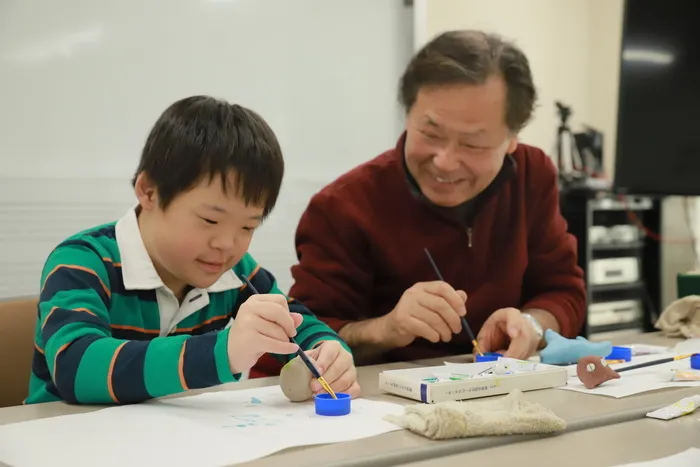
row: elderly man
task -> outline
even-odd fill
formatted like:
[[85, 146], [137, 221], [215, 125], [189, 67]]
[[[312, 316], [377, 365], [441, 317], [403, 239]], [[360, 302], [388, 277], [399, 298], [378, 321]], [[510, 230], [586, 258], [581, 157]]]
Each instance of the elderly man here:
[[[576, 336], [583, 325], [586, 307], [582, 271], [577, 266], [575, 238], [570, 235], [559, 210], [556, 168], [542, 150], [518, 142], [518, 133], [530, 119], [537, 96], [528, 61], [520, 49], [496, 36], [476, 31], [451, 31], [438, 36], [415, 55], [400, 80], [400, 100], [406, 111], [406, 128], [394, 148], [344, 174], [313, 197], [298, 226], [296, 244], [299, 263], [292, 268], [295, 283], [289, 294], [302, 302], [339, 333], [352, 348], [358, 365], [469, 353], [473, 348], [460, 319], [464, 315], [482, 351], [499, 351], [516, 358], [527, 358], [543, 345], [543, 331], [549, 328], [568, 337]], [[440, 281], [424, 250], [428, 249], [443, 277]]]

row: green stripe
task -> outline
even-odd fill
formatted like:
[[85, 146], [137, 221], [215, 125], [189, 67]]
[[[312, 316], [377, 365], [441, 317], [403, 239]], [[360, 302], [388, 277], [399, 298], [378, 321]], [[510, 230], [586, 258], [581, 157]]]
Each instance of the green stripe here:
[[111, 362], [114, 355], [118, 347], [126, 341], [111, 338], [109, 339], [101, 339], [91, 344], [85, 352], [80, 362], [75, 380], [75, 391], [76, 399], [83, 403], [90, 403], [108, 401], [112, 400], [109, 391], [108, 375]]
[[153, 397], [159, 397], [180, 392], [183, 390], [180, 380], [179, 373], [179, 359], [183, 344], [188, 337], [187, 335], [179, 336], [160, 337], [153, 339], [150, 343], [146, 353], [144, 368], [145, 378], [145, 384], [148, 391]]

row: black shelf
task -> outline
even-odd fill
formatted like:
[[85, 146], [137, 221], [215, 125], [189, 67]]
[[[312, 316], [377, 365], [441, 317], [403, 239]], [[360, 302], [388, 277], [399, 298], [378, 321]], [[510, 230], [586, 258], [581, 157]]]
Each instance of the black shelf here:
[[[587, 291], [587, 301], [588, 305], [624, 300], [639, 300], [642, 305], [642, 320], [632, 322], [590, 327], [587, 318], [581, 335], [588, 337], [593, 333], [621, 330], [638, 329], [643, 332], [654, 331], [654, 316], [657, 316], [661, 301], [661, 250], [659, 242], [645, 237], [640, 233], [640, 239], [630, 242], [591, 243], [589, 235], [592, 226], [603, 226], [634, 225], [639, 222], [651, 231], [660, 232], [661, 220], [661, 205], [660, 200], [647, 197], [631, 196], [618, 196], [609, 192], [584, 189], [568, 189], [564, 186], [560, 194], [561, 211], [568, 224], [568, 230], [577, 240], [578, 263], [584, 273]], [[592, 285], [589, 277], [591, 261], [619, 257], [635, 257], [639, 262], [639, 280], [635, 282], [600, 285]]]
[[591, 292], [609, 292], [614, 291], [635, 290], [644, 288], [644, 283], [640, 281], [633, 282], [610, 284], [605, 284], [589, 285], [588, 287]]
[[596, 244], [591, 244], [590, 247], [593, 251], [602, 251], [629, 250], [640, 249], [644, 247], [644, 243], [640, 241], [634, 242], [618, 243]]
[[606, 325], [594, 326], [589, 326], [589, 333], [592, 334], [622, 331], [639, 329], [641, 331], [643, 328], [643, 322], [639, 320], [636, 321], [625, 322]]

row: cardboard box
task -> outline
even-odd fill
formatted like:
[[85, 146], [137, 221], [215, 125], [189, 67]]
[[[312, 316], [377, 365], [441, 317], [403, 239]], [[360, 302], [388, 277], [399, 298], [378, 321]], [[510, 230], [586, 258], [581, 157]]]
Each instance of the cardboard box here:
[[536, 369], [532, 371], [522, 371], [505, 375], [492, 375], [456, 381], [441, 381], [437, 382], [425, 381], [437, 374], [454, 373], [475, 375], [494, 366], [496, 362], [483, 362], [464, 364], [447, 364], [443, 366], [384, 371], [379, 374], [379, 389], [383, 392], [430, 404], [448, 401], [464, 400], [510, 393], [513, 389], [518, 389], [524, 392], [533, 390], [557, 387], [567, 385], [568, 372], [566, 367], [549, 365], [538, 363]]

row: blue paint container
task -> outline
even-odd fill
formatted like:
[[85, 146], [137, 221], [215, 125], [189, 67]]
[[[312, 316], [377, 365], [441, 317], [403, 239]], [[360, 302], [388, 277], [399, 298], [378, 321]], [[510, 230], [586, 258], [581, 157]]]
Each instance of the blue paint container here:
[[693, 354], [690, 359], [690, 364], [692, 369], [699, 370], [700, 370], [700, 354]]
[[502, 357], [503, 355], [499, 353], [491, 352], [487, 352], [482, 355], [476, 354], [475, 355], [475, 362], [488, 362], [497, 361], [499, 357]]
[[607, 360], [622, 360], [628, 362], [632, 360], [632, 349], [629, 347], [623, 347], [613, 346], [610, 354], [604, 358]]
[[349, 414], [351, 411], [351, 395], [344, 393], [336, 393], [337, 399], [333, 399], [331, 395], [326, 393], [322, 393], [314, 396], [316, 414], [326, 416], [340, 416]]

